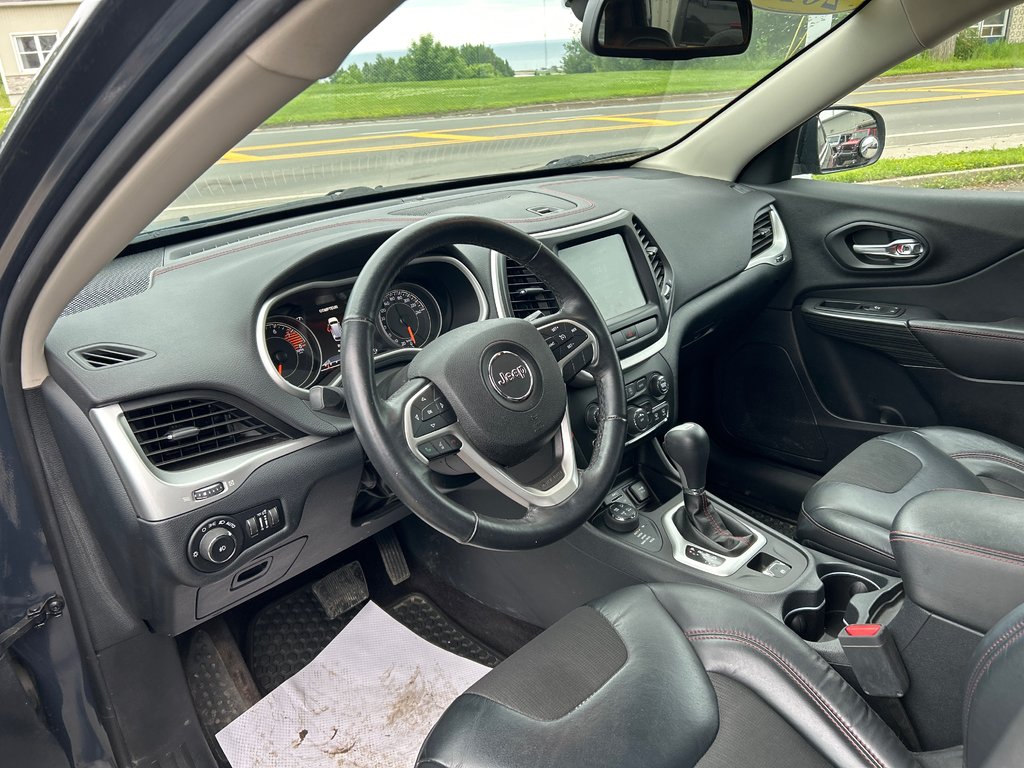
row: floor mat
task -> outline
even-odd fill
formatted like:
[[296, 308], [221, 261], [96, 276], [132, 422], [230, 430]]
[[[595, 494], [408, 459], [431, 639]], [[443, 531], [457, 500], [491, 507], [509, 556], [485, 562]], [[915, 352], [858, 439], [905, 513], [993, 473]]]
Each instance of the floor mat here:
[[[217, 740], [233, 768], [253, 768], [270, 765], [286, 768], [335, 768], [339, 765], [387, 768], [412, 765], [427, 734], [453, 700], [486, 673], [489, 667], [451, 653], [422, 638], [373, 603], [367, 603], [310, 663], [217, 734]], [[406, 606], [421, 622], [425, 609]]]
[[796, 525], [789, 521], [762, 512], [758, 510], [744, 507], [742, 508], [745, 513], [764, 525], [791, 539], [795, 537]]
[[[249, 667], [261, 692], [268, 693], [304, 667], [338, 635], [355, 615], [355, 611], [330, 620], [326, 616], [309, 585], [263, 608], [252, 621], [249, 636]], [[384, 609], [393, 617], [427, 641], [468, 659], [493, 667], [501, 660], [501, 656], [467, 633], [450, 619], [423, 594], [413, 593], [401, 598]]]

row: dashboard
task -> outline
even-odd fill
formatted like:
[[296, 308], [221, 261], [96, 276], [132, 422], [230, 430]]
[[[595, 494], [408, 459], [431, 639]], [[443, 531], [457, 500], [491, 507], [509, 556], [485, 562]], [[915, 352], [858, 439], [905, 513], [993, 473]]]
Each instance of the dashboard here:
[[[680, 392], [687, 386], [693, 350], [715, 338], [716, 330], [764, 305], [792, 266], [785, 230], [769, 194], [739, 185], [655, 171], [633, 169], [464, 188], [369, 203], [149, 247], [124, 254], [93, 280], [68, 307], [46, 341], [50, 377], [41, 390], [76, 489], [90, 503], [90, 522], [134, 608], [156, 631], [176, 635], [365, 539], [409, 514], [367, 460], [344, 407], [325, 407], [309, 391], [318, 385], [341, 390], [338, 337], [348, 298], [365, 262], [388, 237], [410, 223], [435, 214], [477, 214], [500, 220], [538, 237], [572, 269], [602, 312], [617, 350], [626, 386], [630, 445], [641, 445], [675, 422]], [[558, 311], [558, 298], [526, 268], [480, 246], [454, 244], [422, 255], [400, 272], [375, 314], [375, 360], [380, 382], [401, 381], [406, 364], [423, 348], [454, 328], [492, 318], [544, 316]], [[572, 436], [582, 463], [588, 459], [595, 430], [596, 389], [583, 365], [566, 368]], [[453, 458], [428, 458], [432, 469], [451, 470]]]

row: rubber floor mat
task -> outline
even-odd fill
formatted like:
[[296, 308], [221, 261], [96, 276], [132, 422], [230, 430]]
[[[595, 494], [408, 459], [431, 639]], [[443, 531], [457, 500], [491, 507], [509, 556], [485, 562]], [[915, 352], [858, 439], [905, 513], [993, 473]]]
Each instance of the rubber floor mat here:
[[[263, 608], [252, 621], [249, 634], [249, 659], [251, 672], [261, 693], [268, 693], [304, 667], [334, 639], [359, 611], [355, 610], [334, 619], [326, 617], [311, 589], [308, 585]], [[501, 661], [501, 656], [469, 634], [448, 617], [427, 597], [418, 593], [410, 593], [384, 609], [401, 623], [431, 643], [463, 657], [492, 667]]]

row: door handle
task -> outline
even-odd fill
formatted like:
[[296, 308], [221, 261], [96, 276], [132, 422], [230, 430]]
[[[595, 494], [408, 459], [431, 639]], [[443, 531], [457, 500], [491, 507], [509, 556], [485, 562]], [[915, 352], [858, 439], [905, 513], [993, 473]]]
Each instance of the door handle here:
[[926, 246], [922, 243], [911, 238], [901, 238], [886, 244], [852, 244], [852, 250], [856, 255], [878, 258], [887, 258], [897, 261], [915, 261], [924, 257], [927, 252]]

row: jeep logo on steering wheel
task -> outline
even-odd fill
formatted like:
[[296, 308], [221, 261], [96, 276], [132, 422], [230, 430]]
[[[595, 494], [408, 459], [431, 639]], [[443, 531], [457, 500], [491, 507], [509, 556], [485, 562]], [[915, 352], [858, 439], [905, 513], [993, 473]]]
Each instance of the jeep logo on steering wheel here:
[[502, 351], [493, 355], [488, 364], [488, 373], [491, 386], [502, 397], [512, 402], [520, 402], [529, 397], [534, 388], [534, 375], [528, 363], [518, 354], [508, 351]]

